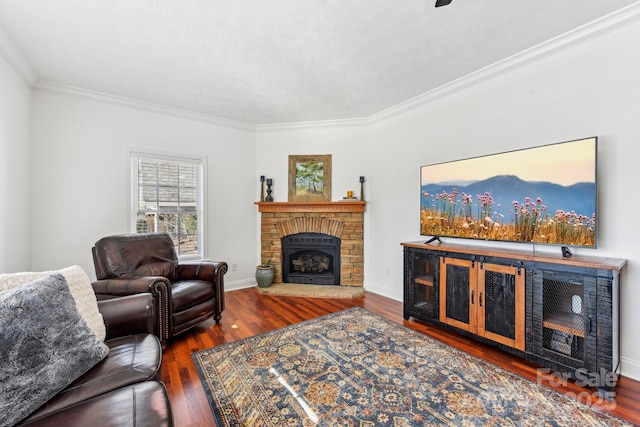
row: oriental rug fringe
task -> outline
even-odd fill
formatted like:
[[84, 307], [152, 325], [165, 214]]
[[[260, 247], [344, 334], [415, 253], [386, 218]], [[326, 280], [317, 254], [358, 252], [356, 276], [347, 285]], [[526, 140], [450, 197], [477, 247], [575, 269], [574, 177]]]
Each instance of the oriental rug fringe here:
[[419, 426], [628, 426], [632, 425], [596, 407], [587, 406], [574, 398], [527, 379], [360, 308], [346, 310], [198, 352], [192, 355], [215, 417], [220, 426]]

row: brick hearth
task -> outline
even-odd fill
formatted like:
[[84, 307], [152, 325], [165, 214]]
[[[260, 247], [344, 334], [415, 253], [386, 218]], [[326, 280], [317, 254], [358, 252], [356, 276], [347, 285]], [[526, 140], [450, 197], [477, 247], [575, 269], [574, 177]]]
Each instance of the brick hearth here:
[[256, 202], [261, 213], [261, 259], [265, 261], [270, 259], [275, 269], [274, 283], [282, 283], [282, 252], [281, 239], [292, 234], [305, 233], [321, 233], [331, 235], [341, 239], [340, 268], [340, 285], [345, 286], [363, 286], [364, 240], [364, 218], [365, 202], [353, 201], [355, 202]]

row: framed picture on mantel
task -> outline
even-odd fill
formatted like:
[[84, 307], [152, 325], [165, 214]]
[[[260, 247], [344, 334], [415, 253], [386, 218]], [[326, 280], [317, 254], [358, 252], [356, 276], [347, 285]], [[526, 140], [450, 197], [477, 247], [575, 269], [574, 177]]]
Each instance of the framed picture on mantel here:
[[288, 200], [291, 202], [300, 202], [331, 201], [331, 155], [289, 155], [289, 177]]

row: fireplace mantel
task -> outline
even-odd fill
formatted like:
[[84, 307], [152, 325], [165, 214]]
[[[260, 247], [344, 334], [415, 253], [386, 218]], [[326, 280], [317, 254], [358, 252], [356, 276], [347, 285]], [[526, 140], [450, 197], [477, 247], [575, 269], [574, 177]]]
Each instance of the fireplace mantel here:
[[276, 213], [281, 212], [339, 212], [360, 213], [365, 211], [366, 201], [337, 201], [335, 202], [255, 202], [258, 207], [259, 212], [265, 213], [266, 212]]
[[366, 205], [365, 201], [350, 200], [346, 201], [322, 202], [255, 202], [261, 215], [261, 261], [270, 260], [275, 269], [274, 283], [282, 283], [282, 244], [281, 239], [285, 236], [297, 233], [322, 233], [337, 237], [341, 240], [340, 251], [340, 285], [347, 286], [363, 286], [364, 272], [364, 214]]

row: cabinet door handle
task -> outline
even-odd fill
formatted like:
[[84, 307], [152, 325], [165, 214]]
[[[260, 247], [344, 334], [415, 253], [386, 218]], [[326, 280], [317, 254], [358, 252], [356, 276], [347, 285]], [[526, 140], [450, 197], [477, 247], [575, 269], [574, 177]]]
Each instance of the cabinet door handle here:
[[472, 290], [471, 295], [471, 303], [472, 305], [475, 304], [474, 298], [475, 294], [475, 291]]
[[590, 334], [592, 331], [592, 318], [590, 317], [588, 317], [588, 333]]
[[482, 292], [480, 292], [479, 295], [479, 306], [482, 307]]

